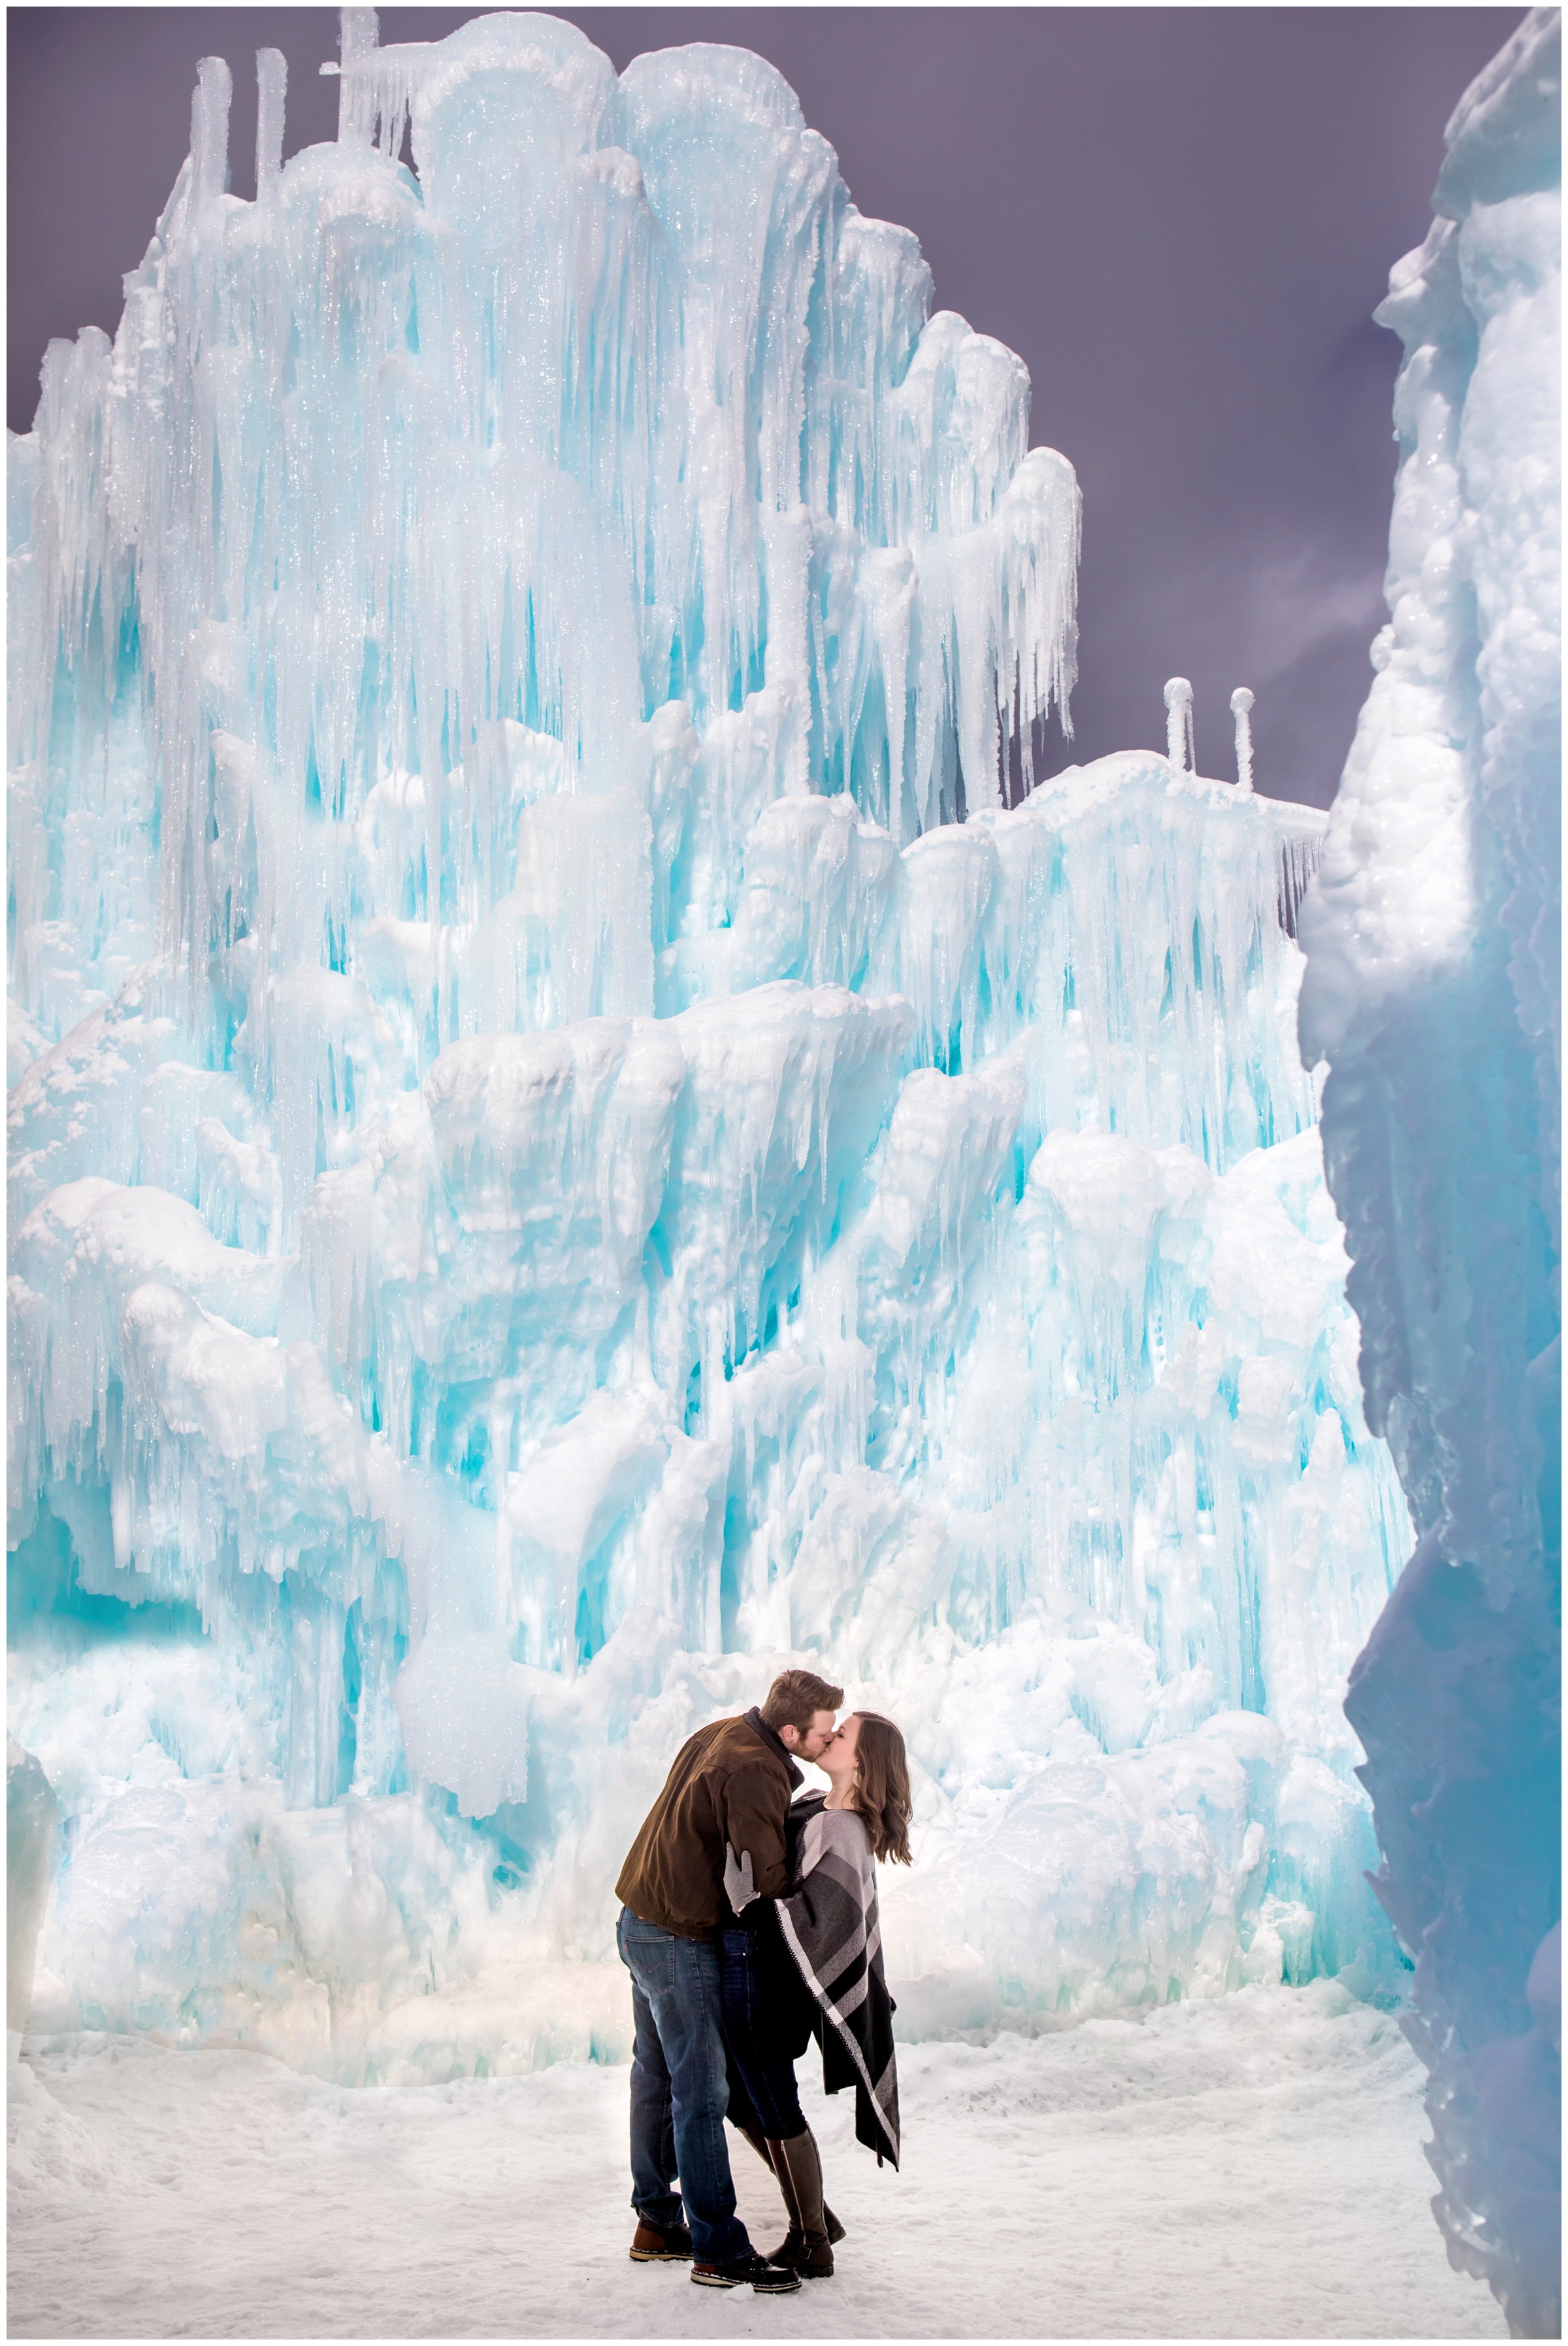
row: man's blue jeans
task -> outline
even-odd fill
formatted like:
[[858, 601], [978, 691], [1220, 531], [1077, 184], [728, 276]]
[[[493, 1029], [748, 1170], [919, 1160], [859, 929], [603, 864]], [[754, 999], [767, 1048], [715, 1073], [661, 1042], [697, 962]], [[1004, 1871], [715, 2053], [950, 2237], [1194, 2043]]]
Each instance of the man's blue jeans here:
[[617, 1948], [632, 1976], [635, 2035], [631, 2085], [632, 2205], [651, 2224], [667, 2227], [681, 2221], [683, 2198], [696, 2258], [728, 2260], [752, 2253], [748, 2234], [738, 2218], [724, 2126], [728, 2099], [726, 2059], [719, 2023], [720, 1999], [718, 1955], [714, 1945], [683, 1939], [641, 1920], [623, 1907], [617, 1929]]

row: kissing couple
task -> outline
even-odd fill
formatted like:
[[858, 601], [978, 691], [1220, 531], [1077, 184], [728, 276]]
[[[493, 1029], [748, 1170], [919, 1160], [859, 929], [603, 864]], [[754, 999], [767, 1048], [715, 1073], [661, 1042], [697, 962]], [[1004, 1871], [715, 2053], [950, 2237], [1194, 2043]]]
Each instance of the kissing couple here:
[[[862, 1711], [834, 1724], [843, 1690], [802, 1669], [779, 1675], [761, 1706], [702, 1729], [684, 1744], [619, 1875], [618, 1950], [632, 1976], [635, 2040], [631, 2081], [632, 2203], [638, 2220], [630, 2255], [638, 2261], [691, 2260], [694, 2283], [781, 2294], [834, 2272], [832, 2243], [844, 2234], [825, 2201], [819, 2149], [798, 2101], [794, 2062], [813, 2035], [821, 2048], [825, 2090], [855, 2089], [857, 2138], [897, 2168], [900, 2142], [891, 2004], [883, 1975], [874, 1861], [909, 1862], [910, 1783], [902, 1736], [889, 1719]], [[757, 2253], [738, 2214], [724, 2125], [726, 2115], [778, 2178], [790, 2223], [786, 2239], [768, 2256]], [[830, 1788], [792, 1798], [804, 1780], [797, 1760], [816, 1763]]]

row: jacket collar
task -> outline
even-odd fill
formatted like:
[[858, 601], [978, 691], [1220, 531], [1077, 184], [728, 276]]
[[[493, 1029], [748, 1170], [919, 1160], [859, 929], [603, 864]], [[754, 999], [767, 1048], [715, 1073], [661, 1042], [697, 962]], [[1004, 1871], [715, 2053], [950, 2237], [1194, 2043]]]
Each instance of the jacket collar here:
[[798, 1789], [806, 1780], [779, 1736], [763, 1721], [759, 1707], [753, 1707], [743, 1715], [745, 1721], [782, 1760], [789, 1773], [792, 1790]]

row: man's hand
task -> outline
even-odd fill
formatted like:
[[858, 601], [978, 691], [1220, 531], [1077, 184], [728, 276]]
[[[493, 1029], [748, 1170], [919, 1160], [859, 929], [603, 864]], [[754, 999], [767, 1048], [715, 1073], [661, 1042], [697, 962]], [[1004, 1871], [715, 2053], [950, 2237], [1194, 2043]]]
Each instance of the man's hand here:
[[738, 1862], [732, 1846], [727, 1841], [724, 1885], [734, 1912], [738, 1916], [759, 1894], [754, 1887], [751, 1858], [748, 1851], [742, 1851]]

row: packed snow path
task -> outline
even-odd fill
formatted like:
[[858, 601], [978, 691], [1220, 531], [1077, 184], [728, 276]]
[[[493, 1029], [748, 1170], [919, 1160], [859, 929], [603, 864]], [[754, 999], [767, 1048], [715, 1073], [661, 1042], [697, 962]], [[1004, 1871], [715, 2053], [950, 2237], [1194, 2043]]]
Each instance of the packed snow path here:
[[[1256, 1989], [1026, 2041], [908, 2046], [901, 2055], [908, 2159], [898, 2176], [853, 2144], [850, 2104], [807, 2090], [833, 2201], [849, 2229], [835, 2279], [785, 2300], [694, 2290], [684, 2268], [636, 2267], [627, 2259], [626, 2069], [564, 2063], [528, 2076], [420, 2088], [343, 2090], [249, 2054], [175, 2052], [138, 2039], [97, 2035], [38, 2039], [12, 2079], [9, 2246], [9, 2335], [1039, 2336], [1502, 2337], [1492, 2298], [1447, 2266], [1420, 2152], [1420, 2073], [1393, 2021], [1321, 1981], [1301, 1991]], [[736, 2145], [742, 2215], [763, 2244], [783, 2230], [777, 2194], [744, 2146]]]

